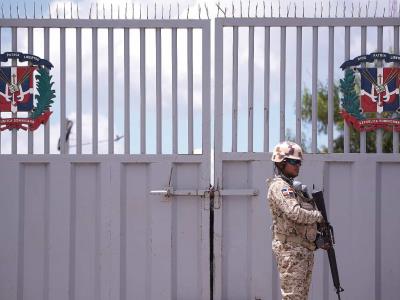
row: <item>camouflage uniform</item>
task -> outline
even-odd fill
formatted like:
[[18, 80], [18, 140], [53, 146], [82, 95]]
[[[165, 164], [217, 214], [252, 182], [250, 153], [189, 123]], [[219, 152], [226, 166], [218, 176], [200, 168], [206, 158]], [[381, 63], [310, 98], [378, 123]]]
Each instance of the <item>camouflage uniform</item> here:
[[306, 300], [308, 295], [311, 279], [315, 246], [314, 243], [317, 232], [317, 222], [321, 222], [323, 218], [320, 212], [315, 209], [314, 203], [304, 197], [294, 190], [293, 186], [279, 176], [268, 180], [268, 199], [273, 221], [273, 235], [272, 248], [277, 260], [278, 269], [280, 276], [281, 292], [284, 300]]

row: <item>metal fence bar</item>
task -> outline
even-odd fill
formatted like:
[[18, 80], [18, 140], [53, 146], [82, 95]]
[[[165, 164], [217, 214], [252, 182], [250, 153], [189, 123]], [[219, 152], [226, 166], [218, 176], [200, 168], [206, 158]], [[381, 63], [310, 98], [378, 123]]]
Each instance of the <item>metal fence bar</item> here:
[[[350, 129], [346, 122], [344, 122], [344, 153], [349, 153], [350, 151]], [[350, 28], [351, 27], [347, 26], [345, 28], [345, 59], [346, 61], [350, 59]]]
[[[44, 154], [49, 154], [50, 152], [50, 126], [51, 122], [50, 118], [49, 118], [44, 127]], [[50, 44], [49, 40], [50, 34], [49, 28], [44, 28], [44, 58], [48, 60], [49, 58]]]
[[[59, 18], [43, 19], [39, 18], [35, 19], [30, 19], [2, 18], [2, 27], [14, 27], [25, 28], [30, 27], [45, 28], [45, 27], [52, 28], [102, 28], [106, 29], [111, 28], [155, 28], [180, 28], [184, 29], [191, 28], [198, 28], [202, 29], [203, 27], [210, 20], [194, 19], [99, 19], [63, 19]], [[382, 25], [387, 23], [384, 19]], [[400, 24], [400, 21], [395, 23]], [[393, 25], [393, 23], [389, 25]]]
[[264, 27], [264, 152], [269, 152], [269, 122], [270, 100], [270, 44], [270, 27]]
[[317, 153], [317, 116], [318, 110], [317, 101], [318, 93], [317, 89], [318, 71], [318, 27], [314, 25], [313, 30], [313, 35], [312, 42], [313, 40], [312, 59], [312, 142], [311, 153]]
[[334, 152], [333, 145], [333, 138], [334, 116], [334, 96], [333, 92], [334, 84], [333, 74], [334, 64], [334, 27], [330, 26], [329, 29], [329, 39], [328, 54], [329, 58], [328, 59], [328, 133], [328, 153]]
[[281, 32], [280, 39], [281, 39], [280, 48], [281, 53], [280, 58], [280, 141], [286, 140], [285, 139], [285, 80], [286, 58], [286, 27], [282, 26], [281, 28]]
[[[362, 26], [361, 29], [361, 55], [366, 54], [366, 50], [367, 32], [367, 28], [366, 26]], [[366, 153], [366, 137], [367, 133], [365, 132], [360, 132], [360, 153]], [[364, 67], [367, 65], [365, 63], [361, 65]]]
[[202, 65], [203, 63], [202, 72], [202, 154], [210, 159], [211, 145], [211, 117], [210, 101], [211, 91], [210, 87], [211, 81], [211, 63], [210, 65], [211, 58], [210, 35], [210, 24], [208, 23], [202, 30]]
[[76, 31], [76, 146], [76, 153], [81, 155], [82, 151], [82, 35], [81, 28], [77, 28]]
[[[215, 121], [214, 146], [215, 175], [214, 176], [216, 181], [215, 184], [218, 185], [222, 171], [221, 156], [222, 152], [223, 130], [222, 124], [223, 112], [223, 46], [223, 28], [221, 25], [221, 19], [217, 19], [215, 22], [215, 40], [214, 44], [215, 50], [215, 68], [214, 83], [215, 99], [214, 103], [215, 109], [214, 117]], [[213, 299], [221, 299], [222, 295], [222, 272], [221, 268], [222, 260], [222, 249], [221, 238], [214, 234], [214, 255], [213, 272], [214, 276], [213, 285]], [[214, 232], [218, 233], [222, 233], [222, 221], [220, 217], [221, 214], [219, 209], [214, 212]]]
[[238, 119], [238, 28], [236, 25], [233, 29], [233, 59], [232, 82], [232, 152], [237, 152], [237, 129], [238, 123], [237, 125]]
[[177, 154], [178, 152], [178, 131], [177, 124], [178, 126], [177, 119], [178, 115], [177, 110], [177, 28], [173, 28], [172, 31], [172, 46], [171, 44], [172, 52], [172, 107], [172, 128], [173, 126], [172, 135], [173, 145], [172, 150], [173, 154]]
[[[382, 153], [382, 148], [383, 130], [381, 129], [377, 129], [376, 132], [376, 153]], [[378, 52], [382, 52], [383, 46], [383, 26], [378, 26], [377, 29], [377, 46]], [[377, 113], [377, 118], [381, 118], [381, 114], [379, 113]], [[382, 67], [381, 63], [378, 67]]]
[[188, 81], [188, 153], [193, 155], [193, 29], [188, 27], [187, 32], [187, 59]]
[[[30, 27], [28, 29], [28, 53], [33, 53], [33, 29], [34, 28]], [[34, 142], [33, 131], [28, 131], [28, 154], [33, 154], [34, 151], [33, 150]], [[32, 65], [30, 62], [29, 65]]]
[[141, 139], [140, 144], [141, 154], [146, 154], [146, 61], [146, 57], [145, 53], [146, 49], [145, 42], [145, 28], [141, 28], [140, 31], [140, 85], [141, 107], [141, 115], [140, 119], [141, 125]]
[[130, 31], [127, 27], [124, 30], [124, 154], [130, 154], [130, 50]]
[[[0, 26], [0, 54], [2, 51], [2, 44], [1, 40], [2, 36], [2, 29]], [[0, 130], [0, 155], [2, 152], [2, 133]], [[0, 68], [2, 64], [0, 60]], [[1, 110], [0, 112], [0, 118], [1, 116]]]
[[113, 28], [108, 28], [108, 154], [114, 154], [114, 35]]
[[92, 28], [92, 154], [98, 154], [98, 28]]
[[[394, 52], [395, 54], [399, 54], [399, 26], [394, 26]], [[393, 153], [399, 153], [399, 132], [393, 130], [393, 141], [392, 139], [393, 147]], [[397, 66], [398, 68], [398, 64], [394, 64]]]
[[254, 115], [254, 59], [254, 27], [249, 27], [249, 50], [248, 73], [248, 152], [253, 152], [253, 133], [254, 119], [253, 121]]
[[[16, 129], [12, 129], [12, 149], [11, 153], [13, 154], [17, 154], [17, 146], [18, 148], [17, 141], [18, 143], [17, 136], [17, 131]], [[17, 27], [12, 27], [12, 51], [16, 52], [17, 50]], [[15, 67], [17, 66], [17, 61], [18, 60], [14, 59], [12, 61], [12, 66]], [[12, 117], [15, 118], [17, 117], [17, 113], [12, 113]]]
[[65, 28], [60, 28], [60, 146], [60, 154], [66, 154], [68, 151], [66, 141], [66, 84], [66, 47], [65, 38], [66, 40], [65, 32]]
[[161, 49], [162, 45], [161, 44], [161, 28], [157, 28], [156, 31], [156, 113], [157, 117], [156, 120], [157, 124], [156, 137], [156, 144], [157, 154], [162, 154], [162, 89], [161, 91], [162, 83], [162, 79], [161, 74], [162, 76]]
[[302, 97], [301, 89], [302, 75], [302, 27], [298, 26], [296, 30], [297, 31], [296, 36], [296, 143], [301, 145], [302, 140], [301, 133], [301, 129]]

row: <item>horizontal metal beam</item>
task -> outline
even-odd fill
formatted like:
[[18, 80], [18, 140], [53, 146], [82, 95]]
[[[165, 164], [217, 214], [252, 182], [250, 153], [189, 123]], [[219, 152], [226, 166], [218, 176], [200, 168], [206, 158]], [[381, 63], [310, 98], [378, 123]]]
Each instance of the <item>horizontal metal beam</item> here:
[[276, 27], [284, 26], [289, 27], [295, 27], [300, 26], [307, 27], [311, 27], [315, 26], [322, 27], [337, 26], [335, 27], [352, 26], [356, 27], [361, 26], [395, 26], [400, 24], [400, 18], [216, 18], [216, 26], [220, 25], [229, 27], [232, 26], [256, 26], [263, 27], [267, 26]]
[[[154, 190], [150, 191], [150, 194], [155, 194], [169, 196], [194, 196], [209, 197], [210, 190], [200, 190], [196, 189], [192, 190], [174, 190], [174, 189], [170, 187], [163, 190]], [[215, 190], [215, 194], [221, 196], [257, 196], [260, 192], [256, 189], [223, 189], [221, 190]]]
[[259, 192], [257, 189], [223, 189], [218, 191], [220, 196], [258, 196]]
[[144, 20], [126, 19], [122, 20], [104, 19], [103, 20], [99, 19], [0, 19], [0, 27], [17, 27], [21, 28], [26, 27], [33, 27], [44, 28], [48, 27], [55, 28], [125, 28], [197, 28], [203, 28], [209, 24], [210, 20], [196, 20], [192, 19], [182, 20], [152, 20], [148, 19]]

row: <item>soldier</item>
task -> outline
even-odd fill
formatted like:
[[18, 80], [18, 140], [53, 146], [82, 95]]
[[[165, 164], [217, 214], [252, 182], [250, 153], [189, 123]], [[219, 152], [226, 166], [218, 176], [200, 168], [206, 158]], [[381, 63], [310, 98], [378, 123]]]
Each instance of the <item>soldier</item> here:
[[302, 160], [302, 150], [300, 146], [292, 142], [285, 141], [275, 146], [271, 159], [274, 163], [274, 169], [275, 177], [267, 180], [268, 190], [268, 200], [273, 222], [272, 228], [273, 232], [272, 250], [276, 258], [280, 277], [280, 283], [282, 296], [284, 300], [306, 300], [311, 282], [315, 245], [315, 241], [317, 233], [317, 223], [323, 222], [323, 218], [320, 212], [316, 208], [313, 201], [305, 197], [302, 193], [297, 191], [293, 185], [294, 178], [298, 176]]

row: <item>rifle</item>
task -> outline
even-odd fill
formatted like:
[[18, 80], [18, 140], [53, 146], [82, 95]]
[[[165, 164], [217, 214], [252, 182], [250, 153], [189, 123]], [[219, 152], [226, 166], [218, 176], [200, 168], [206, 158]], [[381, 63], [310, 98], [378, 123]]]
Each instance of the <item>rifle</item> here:
[[312, 193], [312, 198], [313, 198], [318, 209], [321, 213], [324, 219], [324, 223], [320, 224], [319, 229], [321, 233], [319, 237], [318, 237], [316, 241], [317, 247], [327, 243], [329, 244], [327, 251], [331, 273], [334, 285], [339, 300], [340, 300], [340, 292], [343, 292], [344, 290], [340, 285], [340, 283], [337, 265], [335, 253], [333, 246], [335, 244], [333, 228], [328, 221], [324, 200], [323, 193], [322, 191], [317, 191]]

